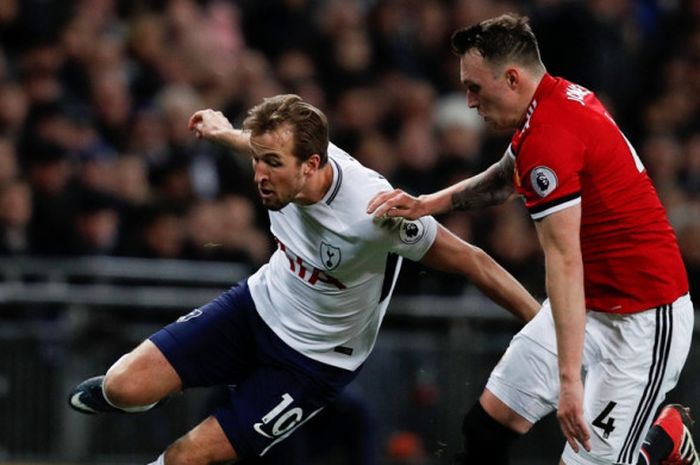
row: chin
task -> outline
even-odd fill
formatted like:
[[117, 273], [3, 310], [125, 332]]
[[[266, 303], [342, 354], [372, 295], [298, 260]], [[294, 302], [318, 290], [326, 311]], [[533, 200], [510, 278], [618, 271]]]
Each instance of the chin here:
[[282, 203], [271, 201], [267, 201], [263, 200], [262, 203], [265, 208], [271, 211], [278, 211], [285, 207], [288, 203]]

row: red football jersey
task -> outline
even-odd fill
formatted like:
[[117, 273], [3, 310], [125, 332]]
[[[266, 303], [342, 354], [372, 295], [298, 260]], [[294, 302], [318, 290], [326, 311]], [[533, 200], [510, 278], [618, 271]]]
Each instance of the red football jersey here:
[[581, 86], [546, 74], [536, 91], [522, 127], [514, 134], [508, 150], [515, 159], [514, 181], [518, 191], [523, 197], [532, 218], [538, 220], [552, 213], [580, 203], [582, 211], [580, 238], [584, 268], [584, 282], [587, 309], [612, 313], [632, 313], [669, 303], [688, 292], [688, 280], [674, 232], [669, 223], [664, 209], [642, 163], [631, 145], [594, 94]]

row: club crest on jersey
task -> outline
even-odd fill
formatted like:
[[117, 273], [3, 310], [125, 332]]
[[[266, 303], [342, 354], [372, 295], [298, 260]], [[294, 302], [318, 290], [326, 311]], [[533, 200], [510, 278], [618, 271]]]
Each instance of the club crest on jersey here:
[[339, 266], [341, 259], [341, 253], [340, 249], [322, 241], [320, 248], [320, 252], [321, 260], [325, 268], [329, 271], [333, 270]]
[[416, 220], [412, 221], [404, 220], [401, 225], [399, 233], [401, 241], [407, 244], [412, 244], [417, 242], [421, 239], [423, 235], [425, 230], [424, 226], [420, 220]]
[[531, 171], [530, 178], [531, 184], [536, 193], [541, 197], [545, 197], [557, 188], [557, 178], [555, 173], [549, 168], [545, 166], [539, 166]]

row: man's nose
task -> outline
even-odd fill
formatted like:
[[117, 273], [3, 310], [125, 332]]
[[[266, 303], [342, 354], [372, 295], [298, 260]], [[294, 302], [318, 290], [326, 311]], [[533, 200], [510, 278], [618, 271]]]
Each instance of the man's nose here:
[[476, 95], [474, 93], [467, 91], [466, 94], [467, 107], [472, 108], [478, 106], [478, 99]]
[[263, 163], [256, 163], [254, 166], [254, 179], [255, 183], [259, 183], [268, 178], [268, 172]]

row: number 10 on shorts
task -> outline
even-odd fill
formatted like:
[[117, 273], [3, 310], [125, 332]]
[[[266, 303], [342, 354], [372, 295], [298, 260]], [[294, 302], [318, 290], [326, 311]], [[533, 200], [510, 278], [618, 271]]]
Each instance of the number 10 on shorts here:
[[[289, 393], [282, 394], [282, 401], [278, 404], [263, 417], [262, 421], [254, 424], [255, 431], [264, 436], [271, 439], [278, 438], [289, 433], [296, 428], [319, 412], [322, 408], [315, 411], [304, 420], [302, 422], [303, 413], [303, 409], [299, 407], [288, 409], [294, 400]], [[269, 425], [272, 427], [266, 432], [262, 427]]]

